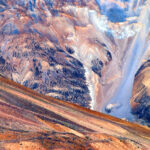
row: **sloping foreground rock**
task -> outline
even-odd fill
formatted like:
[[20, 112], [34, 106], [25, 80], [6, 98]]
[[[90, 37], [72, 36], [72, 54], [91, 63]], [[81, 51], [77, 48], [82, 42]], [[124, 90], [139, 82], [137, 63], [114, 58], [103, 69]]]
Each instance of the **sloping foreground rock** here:
[[0, 150], [117, 150], [115, 149], [124, 150], [150, 150], [150, 128], [138, 125], [125, 121], [100, 113], [72, 104], [39, 94], [34, 91], [2, 77], [0, 77]]

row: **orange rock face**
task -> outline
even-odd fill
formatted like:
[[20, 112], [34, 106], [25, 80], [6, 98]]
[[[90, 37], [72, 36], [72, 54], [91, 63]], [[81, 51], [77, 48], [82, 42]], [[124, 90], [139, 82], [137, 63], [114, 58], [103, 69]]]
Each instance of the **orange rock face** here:
[[14, 150], [18, 149], [29, 150], [75, 150], [73, 149], [80, 150], [117, 150], [115, 149], [124, 150], [149, 150], [150, 146], [150, 129], [144, 126], [138, 125], [96, 112], [90, 110], [76, 105], [65, 102], [46, 96], [44, 96], [11, 81], [0, 77], [0, 117], [0, 150]]

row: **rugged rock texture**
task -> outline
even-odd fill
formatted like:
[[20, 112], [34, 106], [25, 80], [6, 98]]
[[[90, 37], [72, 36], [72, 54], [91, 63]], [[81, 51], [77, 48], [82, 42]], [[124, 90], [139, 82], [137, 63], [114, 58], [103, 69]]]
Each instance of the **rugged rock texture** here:
[[[0, 73], [4, 76], [12, 80], [43, 94], [78, 104], [82, 106], [90, 108], [94, 107], [95, 100], [96, 100], [95, 96], [99, 93], [94, 91], [95, 89], [100, 90], [99, 85], [95, 85], [94, 83], [99, 81], [102, 74], [102, 68], [111, 62], [112, 58], [111, 53], [106, 48], [105, 44], [100, 42], [99, 37], [94, 26], [90, 22], [90, 11], [94, 10], [95, 12], [99, 10], [95, 2], [95, 1], [80, 0], [82, 1], [74, 0], [76, 1], [46, 0], [32, 1], [28, 0], [22, 1], [14, 1], [9, 0], [5, 1], [1, 1], [0, 5], [2, 9], [0, 13], [1, 20], [0, 25]], [[98, 55], [94, 51], [99, 51]], [[95, 53], [94, 57], [92, 53]]]
[[[141, 120], [141, 124], [142, 122], [145, 124], [147, 121], [147, 124], [150, 126], [150, 60], [148, 60], [141, 66], [137, 73], [135, 77], [135, 81], [134, 83], [132, 95], [131, 102], [132, 109], [134, 114], [136, 114], [139, 119], [141, 119]], [[142, 120], [145, 120], [146, 122], [144, 122]]]
[[72, 104], [42, 95], [33, 91], [32, 90], [6, 79], [0, 77], [0, 150], [67, 150], [117, 150], [115, 149], [124, 150], [150, 150], [150, 129], [146, 127], [134, 124], [106, 115]]

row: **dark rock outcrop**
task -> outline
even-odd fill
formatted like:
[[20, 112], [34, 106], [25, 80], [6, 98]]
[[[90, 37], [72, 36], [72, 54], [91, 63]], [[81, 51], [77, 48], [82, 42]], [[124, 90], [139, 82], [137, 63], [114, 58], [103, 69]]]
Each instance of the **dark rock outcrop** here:
[[132, 109], [133, 113], [137, 116], [140, 122], [146, 124], [150, 125], [150, 60], [148, 60], [142, 65], [136, 74], [134, 83], [132, 95], [131, 102]]

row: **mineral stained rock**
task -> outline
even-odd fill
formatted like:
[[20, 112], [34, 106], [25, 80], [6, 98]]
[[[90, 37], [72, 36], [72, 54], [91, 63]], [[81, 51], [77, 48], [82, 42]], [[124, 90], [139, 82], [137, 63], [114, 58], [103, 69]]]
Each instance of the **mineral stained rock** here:
[[134, 114], [140, 119], [139, 121], [144, 124], [146, 124], [150, 126], [150, 60], [148, 60], [141, 66], [137, 73], [135, 77], [135, 81], [134, 83], [132, 95], [131, 102], [132, 109]]
[[122, 120], [100, 113], [69, 103], [65, 102], [52, 98], [48, 96], [44, 96], [16, 83], [1, 77], [0, 78], [0, 150], [117, 150], [115, 149], [124, 150], [150, 150], [150, 128], [138, 125]]
[[[148, 128], [109, 116], [87, 109], [88, 108], [109, 113], [111, 115], [130, 120], [132, 120], [131, 107], [129, 102], [135, 73], [140, 65], [143, 56], [149, 43], [150, 9], [150, 2], [147, 0], [142, 1], [110, 0], [0, 0], [0, 75], [5, 78], [0, 77], [0, 150], [56, 150], [60, 149], [69, 150], [134, 150], [150, 150], [150, 129]], [[148, 111], [141, 117], [147, 118]], [[71, 102], [76, 104], [66, 103]], [[79, 106], [88, 107], [83, 108]]]

